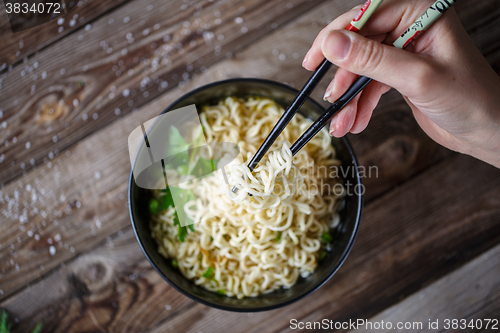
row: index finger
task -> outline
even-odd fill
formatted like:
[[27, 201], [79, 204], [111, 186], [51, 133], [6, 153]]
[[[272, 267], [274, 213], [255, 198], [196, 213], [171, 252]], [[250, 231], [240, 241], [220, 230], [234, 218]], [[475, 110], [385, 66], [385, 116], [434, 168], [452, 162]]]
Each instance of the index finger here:
[[337, 18], [320, 31], [309, 50], [306, 54], [303, 61], [303, 67], [310, 71], [314, 71], [325, 58], [321, 50], [321, 45], [324, 38], [326, 34], [332, 30], [338, 30], [346, 28], [348, 26], [352, 19], [359, 11], [362, 6], [360, 5], [343, 14]]
[[[361, 34], [368, 37], [375, 35], [387, 34], [387, 39], [394, 40], [398, 38], [415, 20], [420, 15], [432, 4], [433, 0], [405, 1], [390, 0], [382, 3], [373, 14], [372, 16], [360, 31]], [[303, 67], [311, 71], [315, 70], [324, 58], [321, 49], [321, 44], [325, 36], [332, 30], [340, 30], [346, 28], [358, 12], [362, 6], [360, 5], [355, 7], [351, 10], [341, 15], [324, 28], [318, 35], [304, 58]]]

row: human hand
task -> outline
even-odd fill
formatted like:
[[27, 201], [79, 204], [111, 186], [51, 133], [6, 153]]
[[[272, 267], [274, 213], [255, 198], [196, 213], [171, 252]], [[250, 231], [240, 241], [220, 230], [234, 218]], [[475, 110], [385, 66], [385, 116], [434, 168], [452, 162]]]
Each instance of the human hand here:
[[359, 34], [343, 30], [360, 9], [359, 5], [336, 19], [320, 32], [304, 59], [303, 66], [309, 70], [315, 70], [325, 57], [339, 67], [325, 94], [325, 99], [332, 103], [343, 94], [360, 74], [375, 79], [333, 119], [330, 128], [330, 134], [339, 138], [348, 132], [359, 133], [365, 129], [381, 96], [392, 87], [401, 93], [412, 110], [417, 121], [424, 131], [434, 140], [447, 148], [474, 156], [500, 168], [500, 78], [493, 70], [470, 39], [452, 8], [447, 12], [405, 50], [389, 46], [432, 4], [433, 0], [407, 1], [394, 0], [383, 2]]

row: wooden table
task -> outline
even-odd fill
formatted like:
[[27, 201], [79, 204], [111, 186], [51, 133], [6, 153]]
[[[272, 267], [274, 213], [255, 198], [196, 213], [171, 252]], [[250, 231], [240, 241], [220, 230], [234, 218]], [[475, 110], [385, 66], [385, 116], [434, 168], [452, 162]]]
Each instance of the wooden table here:
[[[363, 166], [378, 166], [379, 176], [366, 179], [366, 205], [358, 238], [343, 267], [326, 285], [309, 297], [282, 309], [252, 314], [223, 312], [198, 304], [173, 289], [154, 271], [139, 248], [132, 231], [127, 208], [127, 183], [130, 167], [126, 136], [139, 124], [157, 115], [177, 97], [206, 83], [233, 77], [256, 77], [272, 79], [300, 87], [310, 75], [301, 66], [301, 60], [317, 33], [332, 19], [357, 4], [347, 0], [150, 1], [82, 0], [60, 25], [56, 20], [36, 28], [12, 35], [2, 3], [0, 7], [0, 263], [0, 305], [8, 311], [16, 332], [29, 332], [41, 320], [45, 332], [289, 332], [291, 318], [302, 322], [329, 319], [339, 322], [360, 319], [425, 323], [429, 320], [500, 318], [500, 170], [467, 156], [455, 154], [433, 142], [421, 131], [401, 96], [393, 90], [383, 97], [366, 132], [349, 136]], [[455, 7], [465, 27], [494, 70], [500, 73], [500, 7], [495, 0], [459, 1]], [[313, 95], [319, 101], [327, 83], [326, 79]]]

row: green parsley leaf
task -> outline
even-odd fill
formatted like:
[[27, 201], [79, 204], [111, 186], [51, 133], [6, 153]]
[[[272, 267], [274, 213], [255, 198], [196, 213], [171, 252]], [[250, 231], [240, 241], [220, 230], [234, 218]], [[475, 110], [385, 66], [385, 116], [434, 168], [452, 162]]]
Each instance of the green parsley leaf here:
[[[149, 207], [151, 213], [154, 214], [167, 210], [170, 207], [175, 207], [172, 195], [170, 190], [178, 191], [180, 190], [182, 195], [179, 204], [180, 207], [184, 207], [185, 204], [190, 201], [196, 199], [196, 198], [193, 192], [189, 190], [182, 190], [173, 187], [169, 187], [166, 189], [161, 190], [162, 195], [157, 199], [151, 199]], [[174, 217], [174, 222], [173, 224], [178, 226], [178, 239], [183, 243], [187, 235], [189, 229], [194, 232], [194, 224], [190, 223], [186, 226], [181, 226], [177, 209], [175, 210]], [[185, 214], [184, 210], [179, 210], [183, 215], [182, 217], [192, 222]]]
[[186, 227], [178, 226], [178, 239], [182, 242], [184, 242], [187, 236], [187, 231]]
[[39, 333], [41, 331], [42, 327], [42, 323], [40, 321], [36, 326], [32, 333]]
[[203, 177], [210, 174], [216, 170], [216, 166], [218, 162], [211, 159], [205, 159], [201, 157], [197, 159], [197, 161], [192, 170], [190, 174], [193, 175], [198, 178]]
[[[203, 131], [200, 131], [200, 135], [191, 143], [187, 142], [176, 127], [171, 127], [169, 134], [169, 139], [168, 152], [169, 158], [166, 167], [175, 170], [182, 175], [192, 174], [198, 177], [203, 176], [215, 171], [215, 166], [214, 161], [198, 157], [199, 146], [203, 143]], [[187, 202], [197, 199], [192, 191], [184, 190], [174, 187], [167, 188], [160, 191], [165, 194], [158, 199], [158, 206], [157, 210], [163, 211], [171, 207], [175, 207], [172, 195], [172, 191], [181, 191], [180, 196], [181, 200], [178, 202], [178, 206], [183, 208]], [[194, 226], [192, 222], [186, 215], [183, 209], [176, 209], [174, 216], [174, 225], [178, 225], [178, 239], [183, 243], [187, 235], [189, 229], [194, 232]], [[185, 221], [191, 221], [185, 226], [181, 226], [179, 216]]]
[[179, 241], [184, 242], [187, 236], [187, 227], [185, 226], [181, 226], [180, 223], [177, 213], [177, 210], [174, 214], [174, 225], [177, 225], [178, 227], [178, 237]]
[[7, 323], [8, 316], [7, 312], [3, 309], [2, 308], [2, 312], [0, 326], [0, 333], [9, 333], [11, 328], [11, 325]]
[[170, 156], [165, 159], [166, 168], [170, 169], [174, 169], [182, 175], [188, 174], [188, 166], [187, 164], [189, 156], [189, 150], [191, 145], [185, 141], [178, 129], [172, 126], [169, 135], [169, 142], [167, 148], [167, 155]]
[[174, 202], [171, 194], [168, 188], [167, 188], [165, 192], [166, 194], [159, 197], [158, 202], [159, 200], [159, 210], [160, 212], [166, 210], [170, 207], [175, 207], [174, 204]]
[[[3, 309], [2, 310], [0, 321], [0, 333], [10, 333], [11, 328], [11, 324], [9, 323], [8, 322], [8, 316], [7, 312]], [[32, 332], [33, 333], [38, 333], [40, 332], [42, 327], [42, 323], [40, 322], [38, 322], [35, 328]]]
[[328, 243], [327, 244], [332, 242], [333, 238], [330, 234], [331, 233], [325, 232], [321, 235], [321, 239], [324, 243]]
[[[194, 227], [193, 222], [186, 214], [183, 208], [187, 202], [197, 199], [192, 191], [180, 189], [176, 187], [170, 186], [169, 188], [171, 192], [176, 191], [174, 192], [180, 191], [179, 198], [180, 196], [180, 202], [178, 202], [178, 207], [176, 207], [176, 212], [174, 216], [174, 225], [179, 225], [178, 235], [178, 239], [182, 242], [184, 241], [187, 235], [187, 227], [194, 232]], [[179, 216], [185, 221], [188, 221], [187, 226], [181, 226]]]
[[177, 128], [172, 126], [170, 130], [169, 137], [169, 152], [168, 150], [169, 155], [172, 155], [187, 151], [190, 147], [190, 144], [187, 143]]
[[176, 169], [178, 173], [182, 175], [186, 175], [189, 174], [189, 167], [186, 165], [182, 165], [178, 167], [176, 168], [178, 169]]
[[203, 132], [200, 132], [200, 135], [190, 144], [194, 147], [190, 152], [187, 175], [188, 174], [193, 174], [193, 169], [196, 165], [198, 163], [194, 163], [198, 157], [199, 146], [203, 143]]
[[202, 276], [203, 277], [209, 279], [213, 276], [214, 270], [214, 269], [211, 265]]

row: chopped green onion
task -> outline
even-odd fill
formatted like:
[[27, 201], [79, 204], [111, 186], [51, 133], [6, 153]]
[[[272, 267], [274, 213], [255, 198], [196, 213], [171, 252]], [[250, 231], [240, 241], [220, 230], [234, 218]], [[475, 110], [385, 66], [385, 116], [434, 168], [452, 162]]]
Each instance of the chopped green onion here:
[[202, 276], [203, 277], [209, 279], [211, 278], [214, 272], [214, 268], [210, 266]]
[[176, 259], [172, 259], [171, 263], [174, 268], [178, 268], [178, 261]]
[[216, 291], [217, 295], [224, 296], [225, 294], [225, 290], [221, 289], [219, 289]]
[[279, 242], [281, 239], [282, 233], [283, 232], [279, 231], [275, 239], [276, 242]]
[[325, 232], [321, 235], [321, 239], [324, 243], [328, 243], [327, 244], [332, 242], [333, 238], [330, 234], [331, 233]]
[[149, 210], [150, 214], [156, 214], [158, 211], [159, 204], [158, 200], [154, 199], [150, 199], [149, 204]]
[[322, 251], [319, 256], [318, 261], [323, 261], [328, 253], [327, 251]]

